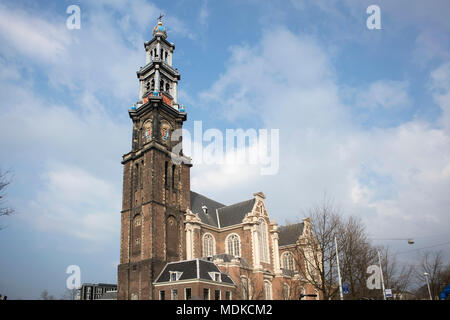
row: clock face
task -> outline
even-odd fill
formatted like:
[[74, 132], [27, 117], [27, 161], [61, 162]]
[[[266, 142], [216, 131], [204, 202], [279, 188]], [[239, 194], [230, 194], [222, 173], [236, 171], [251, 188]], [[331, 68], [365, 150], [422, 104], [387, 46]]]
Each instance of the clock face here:
[[168, 141], [170, 134], [170, 125], [166, 123], [162, 123], [161, 128], [161, 137], [164, 142]]

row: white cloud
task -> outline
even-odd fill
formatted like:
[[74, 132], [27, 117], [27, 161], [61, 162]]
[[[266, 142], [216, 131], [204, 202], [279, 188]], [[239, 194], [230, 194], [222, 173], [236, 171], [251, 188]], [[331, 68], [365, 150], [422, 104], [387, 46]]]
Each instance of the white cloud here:
[[[450, 140], [445, 123], [443, 129], [435, 128], [434, 124], [418, 120], [410, 121], [388, 129], [363, 129], [351, 116], [352, 106], [346, 106], [342, 101], [342, 92], [337, 84], [329, 57], [324, 49], [313, 39], [295, 35], [283, 28], [264, 33], [262, 41], [253, 47], [244, 45], [232, 48], [229, 67], [210, 88], [200, 95], [206, 101], [213, 101], [223, 113], [219, 116], [242, 120], [258, 116], [264, 127], [280, 128], [281, 149], [280, 154], [280, 174], [270, 177], [250, 177], [246, 180], [235, 183], [229, 178], [229, 192], [223, 193], [224, 185], [212, 182], [210, 170], [193, 167], [192, 172], [194, 176], [192, 185], [194, 189], [203, 179], [211, 181], [206, 193], [214, 198], [239, 201], [250, 197], [252, 193], [262, 188], [268, 197], [267, 202], [272, 215], [277, 221], [290, 220], [301, 215], [301, 210], [313, 205], [325, 191], [333, 195], [345, 212], [357, 214], [363, 218], [372, 234], [380, 236], [405, 236], [417, 233], [445, 231], [450, 222], [447, 209], [450, 205], [447, 194], [450, 187], [450, 181], [447, 173], [450, 156]], [[384, 79], [370, 84], [368, 92], [360, 92], [361, 88], [355, 88], [356, 94], [371, 107], [396, 108], [410, 102], [407, 81], [395, 81]], [[444, 112], [448, 108], [448, 66], [444, 65], [431, 74], [431, 83], [436, 99]]]
[[370, 84], [368, 88], [361, 88], [356, 98], [356, 104], [361, 107], [373, 109], [380, 108], [388, 109], [408, 107], [411, 103], [407, 91], [408, 87], [408, 83], [404, 81], [380, 80]]
[[70, 42], [68, 31], [63, 25], [59, 26], [40, 18], [31, 15], [24, 11], [8, 9], [6, 6], [0, 4], [0, 34], [4, 39], [5, 42], [11, 44], [16, 51], [21, 53], [32, 59], [39, 58], [43, 59], [47, 62], [51, 62], [52, 60], [62, 56]]
[[88, 240], [93, 244], [98, 241], [107, 241], [118, 234], [120, 220], [117, 218], [120, 206], [120, 190], [116, 190], [115, 185], [96, 177], [92, 174], [80, 168], [56, 164], [45, 173], [42, 178], [42, 186], [36, 199], [30, 204], [35, 213], [27, 217], [40, 229], [47, 232], [59, 232], [77, 237], [83, 240]]

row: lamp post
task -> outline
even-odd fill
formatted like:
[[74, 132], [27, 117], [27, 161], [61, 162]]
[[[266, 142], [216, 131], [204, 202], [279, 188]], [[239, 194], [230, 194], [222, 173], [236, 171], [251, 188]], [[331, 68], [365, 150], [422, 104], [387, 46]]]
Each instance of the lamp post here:
[[[381, 257], [380, 252], [377, 248], [377, 250], [379, 261], [380, 271], [381, 279], [383, 294], [383, 299], [386, 300], [385, 284], [384, 283], [383, 271], [381, 261]], [[414, 244], [414, 240], [410, 238], [406, 239], [371, 239], [374, 240], [407, 240], [408, 244], [410, 244], [410, 245]], [[431, 293], [430, 296], [431, 298]], [[427, 282], [428, 284], [428, 281]]]
[[343, 296], [342, 283], [340, 271], [339, 260], [338, 250], [337, 243], [337, 239], [335, 236], [335, 241], [336, 255], [337, 263], [338, 275], [339, 285], [340, 295], [340, 299], [343, 300]]
[[379, 260], [380, 271], [381, 279], [382, 289], [383, 295], [383, 299], [386, 300], [386, 295], [384, 281], [382, 266], [381, 261], [381, 256], [379, 250], [377, 249], [378, 256]]
[[432, 298], [432, 296], [431, 292], [428, 278], [429, 274], [430, 273], [425, 272], [424, 274], [426, 279], [428, 289], [430, 300], [434, 300]]

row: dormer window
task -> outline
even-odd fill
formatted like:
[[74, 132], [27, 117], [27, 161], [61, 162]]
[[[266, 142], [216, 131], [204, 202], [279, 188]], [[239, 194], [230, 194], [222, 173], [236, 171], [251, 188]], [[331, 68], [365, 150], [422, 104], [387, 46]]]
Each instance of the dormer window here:
[[209, 272], [209, 274], [212, 280], [216, 282], [222, 282], [221, 277], [221, 273], [217, 272]]
[[174, 271], [169, 271], [170, 276], [169, 281], [171, 282], [178, 281], [180, 278], [182, 274], [182, 272]]

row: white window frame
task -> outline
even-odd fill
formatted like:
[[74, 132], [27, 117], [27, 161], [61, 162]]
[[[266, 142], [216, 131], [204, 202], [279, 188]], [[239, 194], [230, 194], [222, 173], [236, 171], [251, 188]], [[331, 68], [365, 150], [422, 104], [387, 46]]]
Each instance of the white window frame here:
[[266, 263], [270, 263], [269, 245], [268, 241], [267, 224], [265, 220], [266, 219], [261, 218], [258, 222], [259, 222], [257, 227], [258, 241], [259, 250], [260, 256], [260, 261]]
[[[232, 233], [227, 236], [225, 241], [226, 249], [226, 253], [230, 254], [234, 256], [239, 257], [241, 256], [241, 242], [240, 237], [239, 235], [235, 233]], [[234, 254], [237, 252], [235, 252], [236, 248], [235, 241], [230, 238], [237, 239], [238, 243], [237, 250], [239, 251], [238, 254]], [[230, 252], [229, 243], [229, 241], [233, 241], [232, 244], [232, 252]]]
[[[264, 280], [264, 296], [265, 300], [272, 300], [272, 285], [269, 280]], [[269, 298], [268, 296], [267, 292], [268, 294], [269, 292]]]
[[203, 294], [204, 296], [204, 291], [205, 289], [208, 290], [208, 299], [206, 300], [210, 300], [211, 289], [209, 288], [203, 288]]
[[[216, 245], [215, 238], [211, 233], [205, 233], [203, 236], [203, 242], [202, 240], [203, 250], [203, 256], [205, 257], [214, 256], [216, 251], [215, 248]], [[211, 254], [207, 254], [210, 252], [207, 252], [205, 244], [205, 241], [207, 237], [210, 237], [211, 241]]]
[[191, 287], [188, 287], [184, 288], [184, 299], [187, 300], [188, 300], [187, 297], [187, 289], [190, 289], [191, 291], [191, 296], [190, 300], [192, 300], [192, 289]]
[[[289, 251], [285, 251], [287, 252], [283, 252], [281, 256], [282, 265], [282, 269], [283, 268], [287, 270], [295, 271], [295, 267], [294, 258], [293, 254]], [[290, 257], [292, 264], [292, 268], [289, 268], [289, 265], [286, 265], [285, 260], [286, 259], [290, 259], [287, 257]]]
[[[178, 300], [178, 290], [177, 288], [172, 288], [171, 291], [171, 300]], [[174, 291], [176, 291], [176, 297], [177, 299], [174, 299]]]

